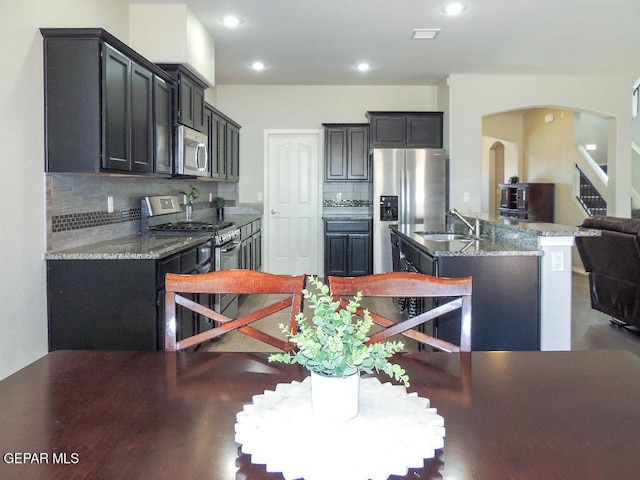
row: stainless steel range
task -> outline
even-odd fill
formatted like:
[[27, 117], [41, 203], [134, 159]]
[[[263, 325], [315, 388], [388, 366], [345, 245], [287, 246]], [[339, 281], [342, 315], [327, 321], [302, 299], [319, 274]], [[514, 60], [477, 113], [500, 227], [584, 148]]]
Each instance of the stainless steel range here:
[[[148, 196], [141, 199], [141, 232], [175, 234], [210, 233], [214, 246], [213, 264], [212, 269], [216, 271], [228, 269], [235, 269], [239, 267], [240, 244], [240, 230], [234, 223], [227, 221], [217, 222], [195, 221], [180, 221], [182, 212], [178, 197], [174, 196]], [[228, 295], [215, 295], [215, 302], [214, 309], [232, 318], [236, 317], [237, 309], [237, 295], [226, 294]]]

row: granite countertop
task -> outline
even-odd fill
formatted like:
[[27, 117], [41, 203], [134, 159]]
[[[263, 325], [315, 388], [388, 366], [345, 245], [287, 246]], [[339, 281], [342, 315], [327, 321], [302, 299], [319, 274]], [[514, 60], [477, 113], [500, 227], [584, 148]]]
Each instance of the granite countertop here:
[[[179, 233], [171, 232], [136, 234], [96, 243], [55, 251], [46, 252], [43, 257], [46, 260], [148, 260], [160, 259], [202, 243], [211, 238], [212, 234], [205, 232]], [[258, 214], [226, 214], [223, 220], [233, 222], [236, 226], [240, 227], [262, 217]], [[207, 217], [198, 217], [197, 221], [212, 221]]]
[[415, 232], [435, 233], [442, 232], [443, 228], [430, 228], [429, 226], [412, 224], [390, 225], [392, 230], [400, 234], [420, 249], [435, 257], [474, 256], [542, 256], [542, 251], [529, 245], [515, 242], [484, 237], [474, 238], [467, 240], [433, 241], [425, 239], [421, 234]]
[[[600, 236], [599, 230], [585, 229], [578, 226], [577, 227], [553, 223], [533, 222], [527, 222], [509, 219], [504, 219], [494, 215], [482, 213], [477, 215], [481, 222], [493, 223], [501, 228], [507, 230], [541, 236]], [[462, 213], [465, 217], [473, 219], [473, 216], [468, 216]]]
[[45, 260], [137, 260], [160, 259], [199, 244], [211, 238], [211, 234], [155, 233], [153, 234], [137, 234], [106, 241], [59, 251], [47, 252], [43, 255]]
[[325, 215], [321, 218], [328, 221], [335, 221], [366, 220], [372, 220], [372, 215], [366, 214], [346, 214], [342, 215], [336, 214], [329, 215]]

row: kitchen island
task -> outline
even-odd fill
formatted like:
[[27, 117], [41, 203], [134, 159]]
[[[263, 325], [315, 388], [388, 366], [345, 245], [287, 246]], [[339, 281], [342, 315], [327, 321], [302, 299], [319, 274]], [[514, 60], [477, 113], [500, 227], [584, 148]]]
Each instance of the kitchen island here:
[[[399, 267], [443, 277], [473, 276], [472, 331], [472, 350], [571, 350], [571, 249], [576, 235], [593, 235], [598, 233], [556, 224], [516, 222], [487, 215], [479, 215], [480, 236], [468, 236], [468, 228], [455, 217], [450, 217], [444, 230], [460, 234], [458, 238], [450, 240], [432, 240], [428, 233], [444, 231], [442, 225], [391, 225], [391, 240], [395, 257], [394, 264]], [[459, 336], [459, 324], [453, 319], [438, 324], [436, 335], [454, 343]]]

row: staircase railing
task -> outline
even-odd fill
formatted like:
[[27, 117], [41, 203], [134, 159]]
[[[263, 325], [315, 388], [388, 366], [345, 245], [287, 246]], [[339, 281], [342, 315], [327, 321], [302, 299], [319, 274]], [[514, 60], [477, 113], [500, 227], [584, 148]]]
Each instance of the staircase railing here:
[[576, 168], [578, 191], [576, 195], [576, 198], [585, 211], [590, 216], [607, 215], [607, 203], [598, 190], [580, 168], [576, 163]]

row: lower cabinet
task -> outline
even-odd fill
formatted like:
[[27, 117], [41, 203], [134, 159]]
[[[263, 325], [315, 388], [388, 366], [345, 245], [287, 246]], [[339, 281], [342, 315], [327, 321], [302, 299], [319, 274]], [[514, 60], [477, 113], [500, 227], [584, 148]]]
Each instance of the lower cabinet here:
[[[450, 278], [473, 276], [472, 313], [472, 350], [492, 351], [497, 350], [540, 350], [540, 299], [539, 256], [466, 256], [434, 257], [409, 242], [402, 240], [400, 248], [408, 263], [421, 273]], [[459, 313], [455, 318], [451, 316], [438, 320], [435, 326], [435, 336], [454, 343], [459, 343], [460, 333]]]
[[261, 219], [258, 219], [246, 224], [241, 227], [241, 251], [239, 268], [254, 270], [262, 270], [262, 242]]
[[[210, 240], [199, 245], [159, 260], [51, 260], [47, 261], [49, 350], [74, 349], [103, 350], [164, 350], [164, 294], [164, 281], [166, 273], [202, 273], [212, 270], [213, 246]], [[192, 313], [187, 314], [178, 311], [180, 338], [213, 327], [209, 321]], [[200, 299], [213, 308], [213, 297]]]
[[332, 276], [360, 276], [372, 274], [372, 220], [325, 220], [325, 269], [325, 277]]

